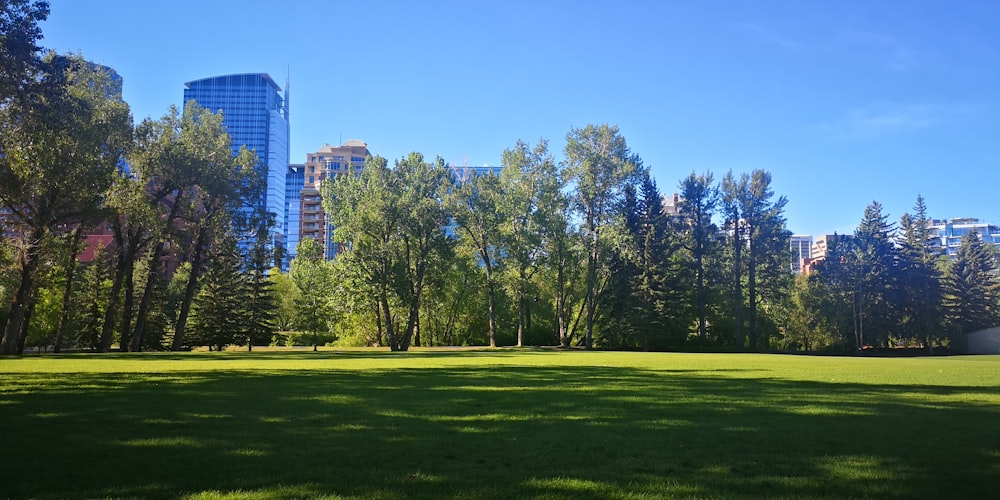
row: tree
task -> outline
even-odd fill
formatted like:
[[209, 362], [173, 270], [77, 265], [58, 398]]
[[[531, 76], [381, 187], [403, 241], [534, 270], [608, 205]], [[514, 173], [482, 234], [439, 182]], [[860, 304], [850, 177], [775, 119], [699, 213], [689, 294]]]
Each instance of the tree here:
[[945, 278], [944, 287], [945, 292], [944, 299], [947, 320], [953, 332], [957, 334], [963, 334], [1000, 325], [1000, 281], [998, 265], [995, 254], [982, 240], [977, 232], [971, 231], [962, 236], [958, 250]]
[[4, 105], [7, 100], [22, 93], [34, 82], [36, 73], [41, 70], [42, 62], [38, 54], [41, 49], [36, 43], [42, 36], [38, 23], [47, 19], [49, 12], [49, 1], [13, 0], [6, 0], [0, 4], [0, 68], [4, 68], [0, 73], [0, 106]]
[[[259, 162], [256, 154], [242, 146], [234, 157], [231, 152], [230, 139], [223, 126], [221, 113], [211, 113], [190, 100], [177, 128], [173, 128], [167, 135], [177, 138], [177, 152], [188, 165], [193, 176], [179, 175], [173, 206], [185, 204], [177, 213], [184, 218], [184, 225], [188, 230], [191, 271], [174, 330], [172, 350], [181, 348], [188, 314], [197, 286], [198, 280], [206, 264], [205, 253], [215, 238], [232, 231], [237, 239], [244, 240], [247, 226], [253, 227], [251, 220], [263, 220], [257, 211], [245, 209], [248, 200], [252, 200], [263, 187], [263, 180], [255, 169]], [[150, 279], [159, 280], [151, 270]]]
[[636, 173], [640, 162], [630, 151], [623, 136], [619, 133], [618, 126], [600, 125], [588, 125], [582, 129], [572, 128], [567, 135], [567, 143], [565, 151], [568, 177], [575, 184], [574, 203], [581, 214], [587, 251], [586, 280], [586, 313], [584, 345], [589, 348], [593, 346], [593, 332], [602, 281], [607, 277], [601, 274], [601, 267], [604, 262], [602, 233], [611, 222], [616, 206], [624, 196], [624, 187]]
[[288, 273], [282, 273], [277, 267], [269, 269], [268, 278], [271, 282], [271, 288], [276, 298], [276, 302], [274, 311], [276, 327], [279, 331], [286, 331], [295, 329], [296, 304], [301, 294], [294, 282]]
[[898, 323], [895, 319], [893, 308], [897, 301], [895, 295], [898, 291], [897, 275], [895, 271], [896, 263], [896, 252], [891, 235], [894, 230], [893, 225], [888, 222], [888, 217], [882, 213], [882, 205], [874, 201], [866, 208], [863, 218], [854, 235], [852, 277], [854, 291], [853, 304], [855, 331], [855, 348], [860, 352], [868, 342], [881, 347], [887, 347], [891, 331]]
[[[783, 211], [788, 199], [782, 196], [772, 201], [771, 176], [769, 172], [757, 169], [750, 174], [742, 174], [737, 180], [730, 171], [722, 181], [722, 205], [732, 249], [732, 282], [734, 315], [736, 319], [735, 334], [737, 348], [744, 349], [744, 326], [749, 337], [749, 349], [758, 350], [758, 308], [760, 304], [758, 273], [763, 269], [771, 270], [766, 277], [775, 280], [782, 280], [787, 286], [791, 277], [787, 267], [789, 246], [788, 242], [789, 234], [785, 229]], [[774, 262], [785, 263], [785, 273], [779, 275]], [[744, 271], [746, 278], [747, 296], [744, 303], [743, 288]], [[744, 325], [744, 310], [748, 316]]]
[[120, 98], [120, 91], [106, 71], [78, 57], [52, 56], [44, 61], [45, 72], [39, 83], [39, 91], [30, 96], [16, 96], [0, 107], [0, 204], [9, 211], [8, 221], [13, 231], [22, 236], [22, 250], [19, 260], [20, 282], [12, 303], [0, 347], [0, 354], [22, 353], [34, 298], [33, 278], [42, 255], [42, 242], [55, 230], [93, 217], [131, 140], [131, 119], [128, 106]]
[[[389, 169], [384, 158], [370, 157], [360, 176], [342, 176], [323, 186], [323, 206], [336, 229], [337, 240], [349, 242], [346, 256], [370, 288], [378, 303], [379, 321], [392, 351], [406, 351], [412, 343], [419, 346], [419, 320], [421, 299], [428, 274], [441, 264], [450, 251], [450, 244], [444, 230], [449, 220], [443, 202], [450, 183], [448, 170], [440, 158], [429, 164], [422, 155], [415, 152], [396, 162], [394, 169]], [[409, 310], [401, 330], [396, 325], [398, 318], [392, 311], [397, 305]]]
[[274, 290], [274, 282], [268, 277], [269, 265], [274, 262], [274, 252], [271, 246], [271, 233], [274, 223], [273, 215], [264, 211], [262, 206], [254, 219], [256, 230], [247, 253], [244, 257], [244, 300], [243, 304], [245, 316], [244, 330], [248, 351], [252, 351], [253, 345], [269, 342], [277, 327], [278, 315], [278, 305]]
[[506, 252], [500, 235], [501, 223], [510, 216], [503, 211], [504, 207], [501, 200], [504, 196], [498, 175], [492, 172], [479, 175], [474, 174], [466, 179], [457, 181], [448, 198], [450, 210], [461, 236], [459, 240], [470, 246], [476, 253], [484, 274], [487, 293], [488, 341], [490, 347], [496, 347], [496, 276]]
[[552, 233], [552, 224], [558, 224], [561, 191], [563, 183], [548, 149], [547, 141], [541, 139], [533, 148], [528, 144], [519, 140], [513, 148], [504, 150], [502, 158], [503, 168], [500, 179], [503, 193], [500, 201], [505, 218], [500, 225], [500, 234], [510, 262], [512, 290], [514, 294], [518, 320], [517, 337], [517, 346], [523, 346], [529, 315], [529, 295], [533, 277], [541, 263], [545, 241]]
[[921, 342], [932, 353], [934, 337], [942, 325], [942, 300], [941, 285], [942, 277], [935, 264], [940, 254], [934, 249], [930, 227], [931, 221], [927, 215], [926, 205], [922, 196], [918, 196], [913, 215], [905, 213], [900, 220], [899, 257], [898, 262], [901, 299], [900, 303], [903, 337]]
[[721, 186], [724, 227], [729, 234], [730, 264], [731, 277], [730, 282], [730, 289], [731, 293], [730, 302], [734, 324], [734, 338], [737, 349], [743, 350], [745, 339], [745, 315], [743, 284], [744, 268], [743, 254], [748, 232], [744, 219], [742, 198], [749, 188], [749, 177], [745, 174], [737, 179], [730, 170], [723, 179]]
[[695, 276], [695, 286], [693, 290], [693, 302], [697, 311], [698, 323], [698, 336], [703, 347], [707, 345], [708, 285], [706, 278], [709, 264], [717, 252], [717, 229], [712, 221], [715, 210], [719, 202], [718, 188], [713, 184], [713, 175], [709, 172], [698, 176], [693, 172], [679, 184], [681, 202], [680, 200], [679, 212], [683, 222], [684, 245], [691, 256], [691, 263]]
[[207, 345], [220, 351], [229, 345], [242, 340], [245, 331], [244, 320], [243, 288], [244, 284], [240, 271], [242, 259], [232, 235], [221, 239], [213, 254], [214, 265], [206, 272], [204, 282], [193, 303], [190, 345]]
[[329, 293], [332, 286], [332, 269], [329, 262], [324, 259], [322, 246], [313, 238], [302, 238], [296, 248], [296, 257], [290, 262], [290, 275], [299, 291], [299, 298], [296, 304], [297, 308], [296, 324], [303, 333], [311, 334], [313, 341], [313, 351], [317, 350], [318, 334], [327, 330], [330, 318]]
[[827, 240], [826, 255], [824, 259], [814, 264], [814, 278], [810, 277], [809, 284], [817, 289], [814, 296], [822, 300], [812, 301], [813, 307], [821, 316], [823, 324], [827, 326], [840, 343], [843, 351], [848, 351], [848, 345], [856, 347], [854, 314], [853, 314], [855, 293], [854, 274], [855, 256], [853, 235], [843, 235], [835, 234]]

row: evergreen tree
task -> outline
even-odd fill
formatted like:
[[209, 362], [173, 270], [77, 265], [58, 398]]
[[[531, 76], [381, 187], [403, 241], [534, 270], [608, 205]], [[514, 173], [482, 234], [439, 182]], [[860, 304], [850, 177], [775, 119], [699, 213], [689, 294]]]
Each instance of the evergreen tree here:
[[709, 172], [698, 176], [693, 172], [680, 183], [680, 200], [679, 212], [682, 226], [683, 244], [691, 257], [689, 262], [694, 275], [691, 302], [694, 306], [698, 322], [698, 336], [702, 346], [706, 346], [708, 341], [707, 330], [707, 321], [711, 283], [709, 279], [709, 270], [717, 256], [718, 248], [716, 235], [718, 230], [711, 220], [719, 201], [718, 187], [713, 184], [713, 175]]
[[899, 256], [898, 260], [900, 291], [901, 334], [904, 340], [911, 340], [922, 343], [929, 351], [933, 349], [933, 343], [942, 326], [942, 298], [941, 285], [942, 277], [936, 265], [936, 261], [940, 254], [935, 249], [929, 227], [932, 221], [927, 216], [926, 205], [922, 196], [918, 196], [913, 215], [904, 214], [900, 220]]
[[[257, 211], [255, 236], [245, 258], [243, 279], [244, 303], [244, 333], [248, 351], [252, 351], [252, 346], [268, 343], [276, 330], [277, 316], [277, 299], [274, 292], [274, 284], [268, 275], [270, 265], [275, 259], [270, 236], [274, 224], [273, 215], [262, 211]], [[279, 272], [276, 268], [273, 272]]]
[[998, 265], [995, 254], [982, 240], [976, 232], [970, 231], [962, 237], [958, 250], [946, 276], [944, 302], [947, 320], [953, 333], [963, 334], [1000, 325], [1000, 278], [998, 278]]
[[810, 276], [810, 282], [815, 281], [816, 296], [821, 299], [814, 302], [823, 324], [827, 326], [845, 351], [849, 350], [849, 345], [857, 349], [855, 336], [854, 305], [855, 288], [853, 268], [855, 264], [855, 256], [853, 235], [844, 236], [835, 233], [827, 241], [826, 257], [813, 265], [815, 280]]
[[[787, 200], [783, 195], [774, 200], [770, 172], [755, 169], [750, 175], [742, 174], [738, 179], [729, 171], [722, 182], [722, 204], [726, 227], [730, 234], [732, 286], [732, 295], [735, 323], [736, 348], [744, 349], [744, 326], [749, 337], [749, 349], [754, 350], [759, 348], [758, 308], [770, 290], [772, 296], [778, 295], [777, 289], [790, 287], [791, 277], [787, 267], [790, 233], [785, 229], [784, 210]], [[744, 293], [744, 275], [746, 279], [746, 297]]]
[[245, 317], [244, 296], [242, 292], [244, 284], [241, 272], [242, 258], [236, 246], [235, 239], [228, 235], [219, 242], [213, 253], [213, 265], [206, 271], [200, 291], [196, 295], [192, 305], [190, 345], [207, 345], [222, 351], [226, 346], [242, 341], [245, 333], [244, 321]]
[[899, 285], [896, 270], [897, 253], [893, 243], [892, 234], [895, 228], [888, 221], [888, 217], [882, 213], [882, 205], [874, 200], [866, 209], [862, 220], [854, 235], [853, 275], [852, 279], [854, 287], [853, 306], [855, 329], [855, 348], [859, 351], [867, 345], [888, 347], [892, 331], [898, 324], [894, 309], [898, 301]]

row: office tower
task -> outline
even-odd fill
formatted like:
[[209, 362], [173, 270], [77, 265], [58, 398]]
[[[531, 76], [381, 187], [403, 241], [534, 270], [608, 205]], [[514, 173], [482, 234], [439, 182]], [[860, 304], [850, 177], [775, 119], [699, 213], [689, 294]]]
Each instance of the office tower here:
[[808, 235], [792, 235], [790, 238], [791, 268], [793, 273], [798, 274], [803, 272], [803, 261], [808, 261], [811, 257], [813, 242], [812, 236]]
[[300, 204], [304, 178], [305, 165], [301, 164], [293, 164], [288, 166], [286, 174], [286, 184], [285, 199], [286, 203], [285, 220], [287, 256], [287, 262], [295, 257], [298, 243], [301, 217]]
[[261, 73], [218, 76], [187, 82], [184, 91], [184, 103], [193, 100], [211, 112], [223, 112], [223, 123], [232, 141], [232, 149], [235, 156], [243, 145], [257, 153], [260, 162], [258, 168], [260, 176], [266, 180], [266, 188], [260, 199], [256, 200], [257, 208], [263, 208], [274, 215], [275, 223], [273, 240], [276, 250], [281, 250], [287, 255], [285, 240], [286, 178], [289, 162], [289, 128], [288, 83], [283, 91], [268, 74]]

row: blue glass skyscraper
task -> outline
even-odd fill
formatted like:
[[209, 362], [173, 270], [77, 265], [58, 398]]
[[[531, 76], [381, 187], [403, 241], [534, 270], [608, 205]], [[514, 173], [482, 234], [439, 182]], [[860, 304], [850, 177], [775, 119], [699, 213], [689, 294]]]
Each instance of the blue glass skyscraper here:
[[304, 186], [304, 178], [305, 166], [301, 164], [289, 165], [286, 175], [286, 191], [285, 195], [286, 205], [285, 223], [286, 233], [285, 239], [287, 251], [285, 260], [289, 261], [296, 256], [296, 250], [299, 240], [299, 227], [301, 219], [300, 204], [301, 196], [301, 192]]
[[192, 100], [212, 112], [222, 111], [224, 125], [231, 139], [233, 154], [237, 154], [242, 145], [255, 152], [260, 160], [259, 169], [260, 175], [266, 179], [266, 189], [257, 205], [274, 214], [275, 226], [274, 244], [287, 254], [285, 246], [286, 225], [286, 174], [289, 163], [289, 133], [288, 88], [282, 90], [269, 75], [262, 73], [217, 76], [185, 83], [184, 104]]

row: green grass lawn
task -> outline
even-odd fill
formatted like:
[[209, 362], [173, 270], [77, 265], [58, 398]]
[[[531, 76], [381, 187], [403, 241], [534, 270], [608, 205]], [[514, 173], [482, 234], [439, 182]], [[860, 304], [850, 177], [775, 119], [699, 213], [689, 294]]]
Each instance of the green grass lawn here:
[[380, 351], [287, 351], [38, 356], [0, 360], [0, 498], [315, 498], [685, 498], [859, 498], [988, 498], [1000, 492], [1000, 356], [894, 359], [764, 355], [624, 353], [535, 350], [421, 350], [403, 354]]

